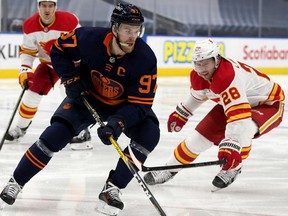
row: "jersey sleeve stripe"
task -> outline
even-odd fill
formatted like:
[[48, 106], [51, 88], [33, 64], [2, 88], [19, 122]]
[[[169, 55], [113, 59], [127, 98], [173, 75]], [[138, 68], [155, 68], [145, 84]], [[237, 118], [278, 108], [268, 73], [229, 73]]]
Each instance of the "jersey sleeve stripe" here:
[[247, 112], [245, 113], [241, 113], [236, 115], [230, 116], [227, 118], [227, 123], [229, 123], [235, 121], [244, 119], [252, 117], [251, 116], [251, 112]]
[[23, 54], [27, 54], [32, 56], [35, 57], [38, 52], [38, 50], [36, 49], [31, 50], [33, 49], [24, 48], [22, 45], [21, 47], [20, 51], [20, 55]]
[[268, 97], [267, 101], [283, 101], [285, 98], [284, 93], [280, 86], [276, 83], [275, 82], [271, 92]]
[[241, 103], [243, 104], [238, 104], [230, 107], [230, 108], [225, 111], [225, 115], [228, 116], [230, 112], [232, 112], [236, 110], [249, 109], [251, 109], [251, 107], [249, 103]]
[[59, 44], [57, 39], [54, 44], [57, 49], [63, 52], [63, 50]]
[[251, 111], [251, 107], [249, 103], [244, 103], [242, 104], [238, 104], [231, 107], [227, 110], [226, 110], [225, 114], [227, 117], [227, 123], [251, 117], [252, 116]]

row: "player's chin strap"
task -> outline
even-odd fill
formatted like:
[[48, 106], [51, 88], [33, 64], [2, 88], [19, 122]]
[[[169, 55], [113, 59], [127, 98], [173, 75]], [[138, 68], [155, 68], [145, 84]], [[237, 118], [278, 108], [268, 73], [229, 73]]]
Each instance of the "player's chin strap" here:
[[[112, 30], [111, 30], [114, 37], [115, 37], [117, 45], [118, 45], [121, 50], [125, 53], [126, 53], [122, 48], [122, 46], [128, 46], [128, 44], [121, 42], [120, 41], [117, 34], [117, 37]], [[119, 28], [119, 25], [115, 25], [115, 28]]]
[[[151, 202], [157, 210], [160, 215], [161, 216], [166, 216], [166, 214], [147, 186], [143, 179], [138, 172], [137, 168], [130, 162], [117, 142], [113, 137], [114, 136], [110, 136], [109, 139], [111, 143], [115, 148], [119, 154], [121, 158], [135, 178]], [[82, 100], [84, 104], [95, 120], [101, 127], [105, 127], [105, 125], [98, 114], [95, 110], [90, 104], [84, 96], [84, 93], [82, 93]]]
[[[117, 37], [113, 32], [112, 30], [112, 33], [116, 40], [116, 42], [119, 47], [122, 51], [126, 53], [123, 49], [122, 47], [125, 46], [125, 47], [129, 46], [128, 44], [120, 41], [117, 34]], [[145, 26], [143, 25], [141, 25], [140, 35], [139, 33], [138, 37], [141, 38], [144, 34], [145, 30]], [[115, 24], [115, 26], [119, 31], [119, 24]]]

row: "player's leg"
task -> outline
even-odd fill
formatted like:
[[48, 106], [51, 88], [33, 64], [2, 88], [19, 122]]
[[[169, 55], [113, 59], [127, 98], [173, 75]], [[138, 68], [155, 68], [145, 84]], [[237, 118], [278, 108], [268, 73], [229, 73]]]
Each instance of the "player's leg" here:
[[[212, 121], [211, 122], [210, 113], [216, 113], [221, 112], [221, 107], [216, 106], [212, 109], [202, 121], [197, 125], [195, 130], [193, 130], [191, 134], [184, 139], [178, 146], [176, 146], [165, 165], [174, 165], [189, 164], [193, 162], [200, 154], [208, 149], [212, 146], [214, 142], [220, 142], [220, 140], [224, 138], [224, 134], [226, 122], [220, 129], [219, 124], [220, 126], [219, 118], [216, 118], [218, 122]], [[174, 170], [152, 171], [147, 173], [144, 177], [145, 182], [150, 185], [161, 184], [166, 182], [172, 179], [181, 169], [172, 169]], [[217, 128], [217, 133], [214, 132]]]
[[[196, 127], [189, 136], [188, 136], [177, 146], [175, 148], [173, 152], [165, 164], [168, 165], [174, 165], [189, 164], [193, 162], [200, 154], [210, 148], [214, 143], [218, 144], [224, 137], [226, 122], [226, 118], [224, 114], [223, 109], [218, 105], [213, 108], [203, 119]], [[147, 173], [144, 177], [145, 182], [150, 185], [161, 184], [166, 182], [172, 179], [181, 169], [172, 169], [174, 170], [152, 171]], [[212, 115], [217, 118], [211, 118]], [[221, 116], [223, 120], [220, 122]], [[217, 119], [217, 121], [213, 120]]]
[[[99, 203], [97, 203], [96, 209], [101, 212], [110, 215], [117, 215], [119, 211], [124, 208], [124, 204], [120, 198], [120, 190], [125, 188], [132, 179], [133, 175], [121, 158], [119, 160], [115, 169], [116, 170], [111, 170], [102, 191], [99, 195]], [[125, 133], [131, 140], [130, 147], [132, 151], [134, 156], [140, 163], [144, 163], [147, 158], [148, 154], [153, 151], [153, 150], [158, 143], [160, 136], [159, 123], [155, 116], [154, 121], [150, 118], [146, 118], [142, 124], [136, 127], [131, 128], [126, 130]], [[129, 151], [128, 146], [124, 150], [125, 155], [132, 161], [132, 157]]]
[[39, 64], [34, 73], [33, 84], [25, 93], [21, 102], [18, 113], [17, 118], [18, 119], [15, 127], [8, 132], [5, 136], [5, 140], [13, 141], [23, 137], [26, 134], [27, 130], [36, 114], [43, 95], [47, 95], [50, 90], [54, 85], [57, 81], [59, 79], [56, 74], [55, 71], [45, 64]]
[[[93, 146], [91, 140], [91, 134], [88, 127], [87, 127], [74, 136], [70, 142], [70, 148], [73, 150], [89, 150], [93, 149]], [[65, 88], [63, 84], [62, 83], [59, 87], [60, 94], [63, 98], [63, 100], [66, 96]]]
[[59, 151], [65, 147], [70, 141], [76, 132], [78, 132], [85, 128], [89, 125], [95, 123], [95, 121], [87, 110], [83, 106], [73, 102], [67, 97], [60, 105], [54, 114], [51, 119], [51, 125], [45, 129], [38, 139], [26, 152], [23, 156], [15, 170], [12, 177], [9, 181], [7, 185], [1, 193], [0, 198], [6, 203], [12, 205], [17, 197], [17, 196], [24, 186], [28, 181], [45, 167], [51, 159], [54, 153]]
[[11, 178], [6, 186], [0, 194], [0, 198], [7, 204], [12, 205], [15, 201], [18, 195], [27, 182], [34, 176], [43, 169], [44, 169], [51, 159], [54, 153], [59, 151], [66, 146], [66, 145], [70, 140], [75, 132], [68, 126], [61, 122], [54, 122], [52, 125], [46, 128], [39, 138], [25, 153], [15, 169]]
[[[257, 138], [268, 132], [279, 125], [282, 120], [284, 108], [284, 104], [280, 102], [276, 102], [272, 105], [267, 105], [265, 104], [252, 108], [252, 121], [246, 120], [250, 122], [246, 126], [248, 127], [243, 128], [243, 133], [239, 140], [238, 140], [242, 147], [241, 153], [242, 161], [247, 159], [251, 150], [252, 144], [252, 139]], [[233, 183], [237, 177], [241, 173], [242, 165], [241, 163], [235, 168], [227, 171], [221, 170], [215, 177], [212, 183], [213, 185], [212, 191], [216, 191], [226, 187]]]
[[255, 107], [252, 108], [252, 118], [257, 124], [259, 128], [258, 134], [256, 134], [255, 138], [258, 138], [263, 135], [270, 132], [273, 129], [279, 126], [279, 125], [282, 121], [284, 110], [284, 103], [282, 102], [276, 102], [272, 105], [267, 105], [265, 104]]
[[89, 150], [93, 149], [93, 146], [91, 140], [91, 135], [88, 127], [79, 132], [78, 135], [74, 136], [70, 142], [70, 146], [72, 150]]
[[[205, 151], [213, 145], [213, 143], [199, 133], [198, 131], [194, 130], [193, 132], [176, 147], [168, 160], [165, 164], [166, 165], [174, 165], [189, 164], [193, 162], [198, 156], [201, 153]], [[161, 184], [166, 182], [172, 179], [181, 169], [172, 169], [174, 170], [153, 171], [149, 172], [144, 175], [144, 179], [146, 183], [150, 185]]]
[[25, 91], [23, 98], [18, 111], [17, 117], [17, 122], [15, 126], [15, 127], [10, 130], [9, 130], [7, 134], [5, 134], [5, 139], [11, 141], [18, 140], [18, 139], [23, 137], [26, 133], [28, 128], [32, 122], [32, 120], [36, 113], [39, 105], [43, 95], [39, 95], [29, 89]]

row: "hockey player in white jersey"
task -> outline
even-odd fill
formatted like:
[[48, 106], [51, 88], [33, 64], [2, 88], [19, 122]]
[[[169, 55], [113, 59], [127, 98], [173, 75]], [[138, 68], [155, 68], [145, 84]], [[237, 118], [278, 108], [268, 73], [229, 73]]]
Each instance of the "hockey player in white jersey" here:
[[[191, 85], [189, 97], [177, 105], [176, 109], [169, 117], [167, 125], [169, 132], [179, 132], [193, 114], [194, 111], [199, 107], [208, 99], [215, 101], [216, 105], [211, 110], [188, 136], [175, 148], [173, 153], [170, 158], [165, 164], [169, 165], [190, 164], [203, 152], [214, 145], [219, 146], [218, 157], [221, 160], [225, 159], [226, 163], [221, 168], [220, 172], [217, 174], [212, 182], [213, 186], [211, 191], [216, 191], [230, 185], [241, 172], [242, 164], [248, 157], [252, 147], [252, 140], [261, 136], [279, 125], [282, 121], [284, 106], [283, 102], [285, 98], [284, 93], [279, 84], [275, 83], [266, 75], [254, 68], [246, 64], [226, 58], [220, 55], [220, 47], [212, 38], [196, 41], [192, 55], [195, 69], [191, 72], [190, 77]], [[173, 178], [181, 169], [176, 170], [162, 171], [151, 171], [143, 177], [147, 184], [152, 185], [163, 183]]]
[[[50, 51], [53, 44], [58, 37], [62, 34], [70, 31], [80, 26], [78, 18], [74, 14], [63, 11], [57, 11], [57, 0], [37, 0], [38, 10], [39, 11], [24, 21], [23, 30], [24, 35], [20, 53], [21, 65], [19, 72], [19, 83], [21, 87], [27, 89], [19, 108], [18, 116], [18, 120], [15, 128], [9, 131], [5, 136], [5, 140], [13, 141], [23, 137], [24, 136], [36, 113], [43, 95], [47, 95], [51, 89], [59, 79], [52, 66], [50, 56]], [[90, 133], [87, 128], [72, 139], [71, 143], [81, 143], [83, 144], [75, 144], [75, 149], [91, 149], [92, 147], [91, 142], [83, 143], [91, 139]], [[32, 70], [34, 61], [36, 57], [41, 61], [34, 72]]]

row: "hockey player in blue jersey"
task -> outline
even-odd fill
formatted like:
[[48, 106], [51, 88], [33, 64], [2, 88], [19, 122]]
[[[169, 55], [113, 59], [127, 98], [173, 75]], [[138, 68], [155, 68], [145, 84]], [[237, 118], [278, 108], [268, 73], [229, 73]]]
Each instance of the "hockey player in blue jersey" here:
[[[113, 11], [111, 18], [111, 28], [82, 27], [61, 36], [55, 43], [51, 51], [52, 64], [65, 86], [67, 96], [51, 118], [51, 125], [47, 127], [36, 142], [29, 148], [20, 161], [7, 185], [3, 190], [0, 196], [4, 202], [12, 205], [25, 184], [48, 164], [54, 153], [63, 149], [76, 133], [95, 123], [94, 119], [83, 104], [80, 96], [85, 91], [85, 97], [97, 112], [103, 120], [107, 122], [106, 126], [97, 128], [98, 136], [104, 144], [110, 145], [109, 138], [112, 134], [115, 140], [123, 133], [130, 138], [132, 151], [138, 160], [143, 164], [149, 154], [157, 145], [160, 137], [159, 122], [151, 107], [153, 103], [157, 85], [157, 61], [155, 55], [151, 49], [140, 37], [144, 31], [144, 17], [135, 5], [119, 3]], [[98, 211], [110, 215], [117, 215], [119, 211], [123, 209], [124, 205], [119, 196], [120, 190], [125, 188], [133, 177], [123, 160], [119, 159], [115, 169], [110, 171], [108, 178], [102, 191], [99, 195]], [[123, 150], [129, 156], [129, 152], [127, 147]]]

